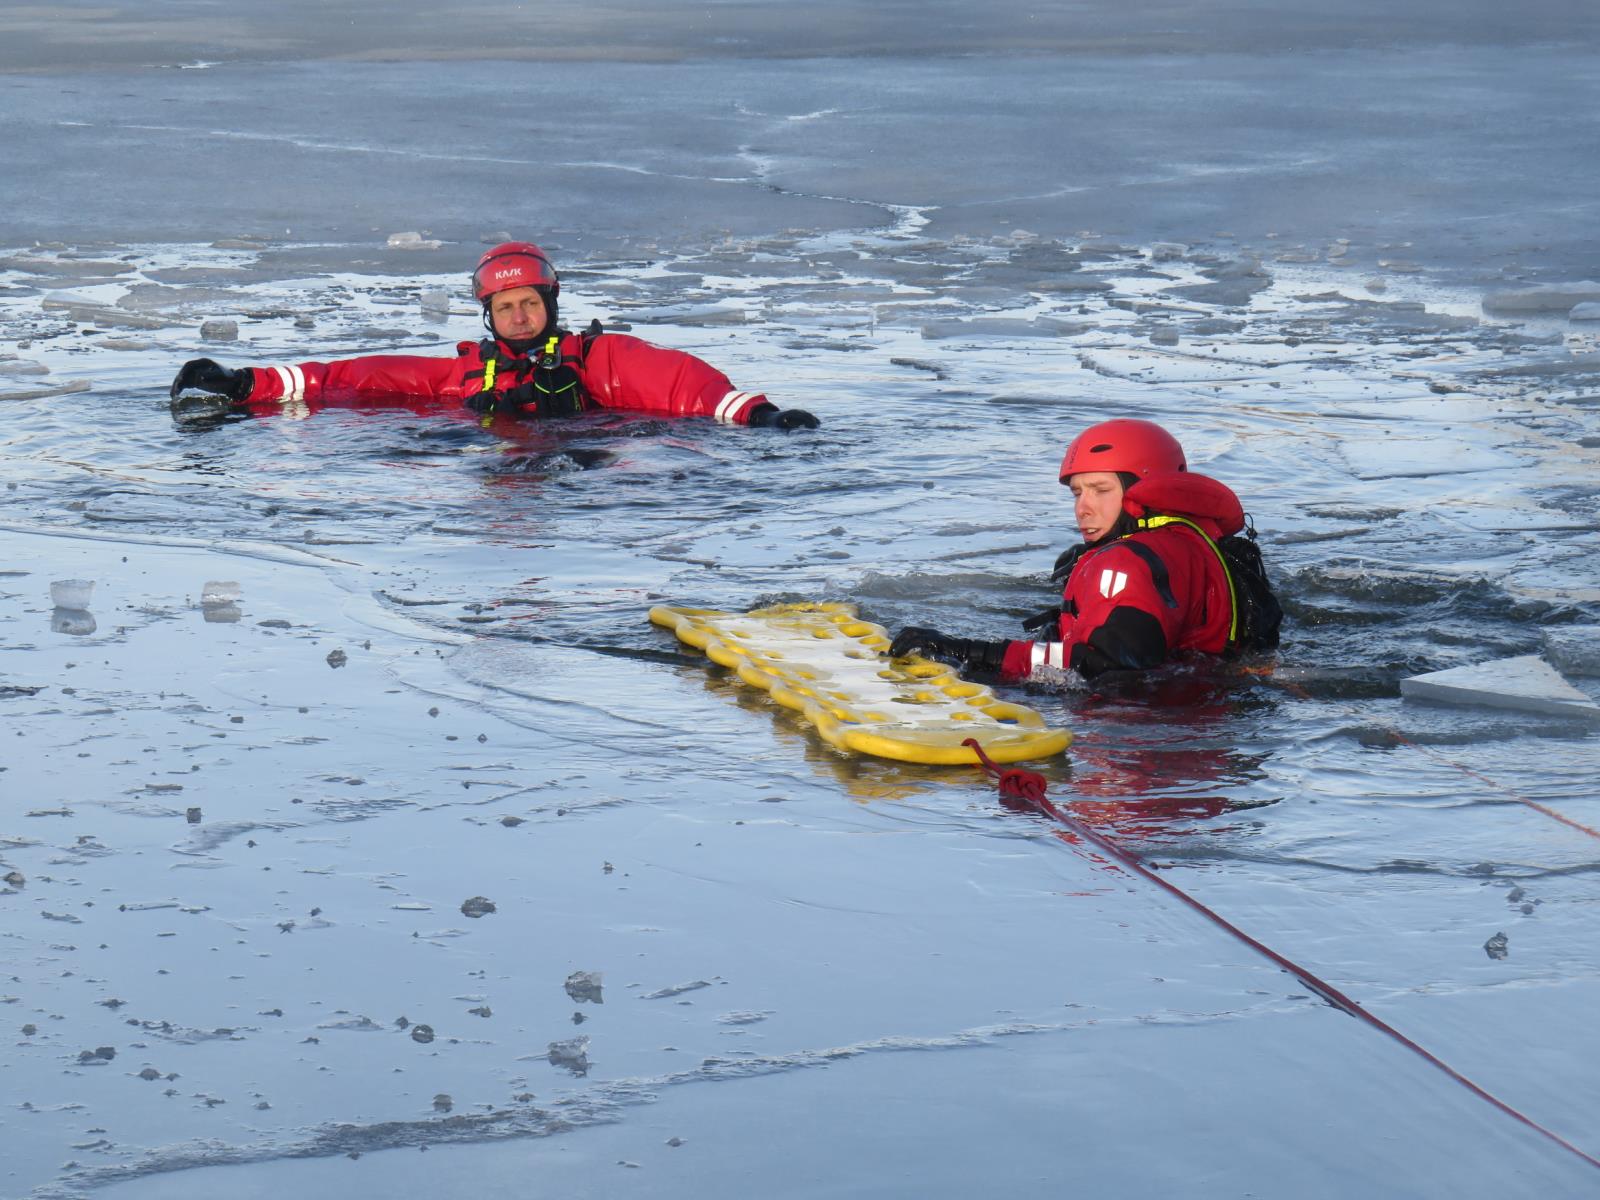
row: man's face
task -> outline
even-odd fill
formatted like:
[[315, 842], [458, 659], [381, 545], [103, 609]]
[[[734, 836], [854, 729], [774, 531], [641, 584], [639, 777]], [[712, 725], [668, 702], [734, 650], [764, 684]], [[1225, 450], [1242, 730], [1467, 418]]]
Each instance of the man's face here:
[[495, 332], [498, 336], [511, 340], [533, 338], [543, 330], [547, 317], [544, 300], [537, 290], [529, 285], [495, 293], [490, 300], [490, 313]]
[[1083, 472], [1070, 476], [1068, 484], [1075, 499], [1075, 515], [1082, 538], [1086, 543], [1093, 544], [1106, 535], [1121, 516], [1124, 488], [1118, 475], [1113, 472]]

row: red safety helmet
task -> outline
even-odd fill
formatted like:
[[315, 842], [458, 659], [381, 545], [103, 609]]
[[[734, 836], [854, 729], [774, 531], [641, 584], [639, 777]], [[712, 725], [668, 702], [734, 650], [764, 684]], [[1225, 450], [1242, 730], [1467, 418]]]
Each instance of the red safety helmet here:
[[559, 292], [559, 282], [556, 272], [543, 251], [535, 244], [524, 242], [508, 242], [493, 247], [481, 257], [471, 276], [473, 292], [478, 301], [486, 304], [493, 294], [514, 288], [529, 286], [548, 290], [548, 298], [553, 299]]
[[1092, 426], [1079, 435], [1068, 447], [1061, 464], [1060, 481], [1065, 484], [1073, 474], [1101, 471], [1128, 473], [1143, 477], [1155, 472], [1186, 471], [1187, 465], [1182, 447], [1170, 433], [1152, 422], [1136, 419], [1115, 419]]

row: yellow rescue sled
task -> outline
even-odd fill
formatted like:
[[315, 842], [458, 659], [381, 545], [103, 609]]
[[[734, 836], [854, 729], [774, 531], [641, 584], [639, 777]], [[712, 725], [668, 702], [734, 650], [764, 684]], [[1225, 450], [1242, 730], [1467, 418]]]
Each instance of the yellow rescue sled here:
[[914, 655], [892, 661], [881, 656], [891, 641], [882, 627], [859, 619], [856, 605], [840, 602], [784, 604], [742, 613], [669, 606], [652, 607], [648, 618], [738, 675], [745, 683], [767, 690], [776, 701], [801, 713], [829, 743], [842, 750], [921, 764], [974, 764], [979, 758], [963, 741], [975, 737], [992, 761], [1005, 763], [1042, 759], [1061, 753], [1073, 741], [1070, 731], [1052, 728], [1032, 709], [997, 698], [988, 687], [962, 680], [952, 668]]

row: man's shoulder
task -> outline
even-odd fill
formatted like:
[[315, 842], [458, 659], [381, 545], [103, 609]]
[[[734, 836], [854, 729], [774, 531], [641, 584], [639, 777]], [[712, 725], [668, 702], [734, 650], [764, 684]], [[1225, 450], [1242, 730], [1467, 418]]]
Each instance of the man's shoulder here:
[[1136, 531], [1084, 554], [1073, 573], [1073, 584], [1108, 598], [1118, 595], [1131, 583], [1150, 587], [1167, 602], [1174, 595], [1175, 580], [1189, 579], [1196, 570], [1205, 571], [1205, 559], [1215, 557], [1202, 536], [1191, 528], [1175, 522], [1152, 529]]

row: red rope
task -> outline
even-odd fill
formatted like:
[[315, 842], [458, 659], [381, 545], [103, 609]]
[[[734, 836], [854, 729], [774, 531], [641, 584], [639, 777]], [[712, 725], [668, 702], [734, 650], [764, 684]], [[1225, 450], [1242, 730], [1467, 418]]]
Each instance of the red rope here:
[[[1415, 742], [1395, 727], [1384, 725], [1385, 729], [1394, 736], [1397, 742], [1455, 770], [1509, 797], [1513, 800], [1547, 817], [1600, 841], [1600, 831], [1524, 795], [1426, 745]], [[1273, 683], [1301, 699], [1313, 700], [1311, 693], [1291, 681], [1273, 679]], [[1245, 672], [1268, 678], [1272, 677], [1271, 670]], [[1354, 708], [1342, 706], [1354, 716], [1360, 716]]]
[[1361, 1006], [1358, 1002], [1297, 963], [1276, 952], [1152, 870], [1135, 855], [1057, 807], [1046, 796], [1046, 779], [1037, 773], [1015, 768], [1003, 770], [987, 756], [978, 739], [970, 738], [961, 743], [975, 751], [982, 769], [997, 781], [1001, 796], [1016, 799], [1067, 828], [1137, 875], [1153, 883], [1277, 965], [1336, 1008], [1367, 1023], [1403, 1045], [1485, 1101], [1598, 1169], [1600, 1161], [1493, 1095], [1404, 1034]]

